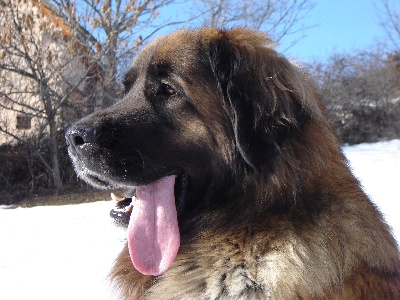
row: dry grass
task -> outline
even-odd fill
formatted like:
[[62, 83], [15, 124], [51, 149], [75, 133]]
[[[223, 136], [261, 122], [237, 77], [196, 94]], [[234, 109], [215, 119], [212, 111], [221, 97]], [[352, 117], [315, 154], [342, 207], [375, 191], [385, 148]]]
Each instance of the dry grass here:
[[87, 189], [85, 190], [65, 190], [58, 195], [51, 194], [45, 195], [33, 195], [30, 197], [25, 197], [19, 200], [14, 202], [15, 205], [22, 207], [45, 206], [60, 205], [64, 205], [86, 203], [94, 202], [98, 201], [111, 200], [110, 195], [111, 192], [114, 192], [118, 194], [122, 194], [124, 192], [120, 191], [98, 190]]

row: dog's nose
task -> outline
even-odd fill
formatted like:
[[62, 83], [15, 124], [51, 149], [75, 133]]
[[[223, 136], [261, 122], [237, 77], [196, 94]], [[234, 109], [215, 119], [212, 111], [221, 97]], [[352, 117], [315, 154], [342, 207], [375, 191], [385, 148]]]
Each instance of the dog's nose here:
[[66, 139], [68, 145], [79, 146], [81, 146], [88, 143], [93, 143], [96, 139], [96, 138], [99, 134], [99, 130], [95, 128], [88, 127], [83, 125], [72, 125], [67, 131], [65, 135]]

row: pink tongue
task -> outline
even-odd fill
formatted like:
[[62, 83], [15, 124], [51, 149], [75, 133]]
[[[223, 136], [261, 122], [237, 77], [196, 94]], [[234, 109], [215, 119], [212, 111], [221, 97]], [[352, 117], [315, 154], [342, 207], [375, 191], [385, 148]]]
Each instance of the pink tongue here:
[[138, 271], [145, 275], [160, 275], [168, 269], [174, 260], [178, 251], [180, 244], [180, 239], [174, 193], [175, 175], [162, 178], [158, 181], [148, 185], [137, 187], [136, 192], [136, 199], [133, 204], [133, 208], [128, 227], [128, 245], [131, 258], [133, 264]]

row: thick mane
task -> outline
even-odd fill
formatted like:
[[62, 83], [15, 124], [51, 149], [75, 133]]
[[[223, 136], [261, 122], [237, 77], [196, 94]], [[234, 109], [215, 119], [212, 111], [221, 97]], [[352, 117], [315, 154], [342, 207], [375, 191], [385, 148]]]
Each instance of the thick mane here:
[[[307, 73], [291, 63], [273, 49], [271, 41], [259, 32], [240, 29], [235, 29], [228, 32], [217, 32], [212, 39], [208, 38], [205, 47], [209, 48], [211, 66], [219, 84], [224, 100], [231, 109], [231, 119], [235, 141], [235, 149], [240, 152], [240, 156], [246, 163], [241, 180], [248, 183], [243, 202], [239, 206], [252, 208], [255, 204], [261, 217], [269, 210], [274, 209], [288, 212], [297, 211], [302, 205], [307, 211], [300, 214], [310, 214], [328, 201], [323, 199], [318, 203], [308, 203], [308, 193], [319, 190], [323, 180], [321, 176], [329, 173], [331, 168], [341, 167], [340, 174], [343, 174], [343, 181], [354, 181], [352, 175], [343, 165], [345, 159], [341, 152], [339, 143], [333, 131], [315, 87]], [[312, 166], [307, 162], [313, 162]], [[248, 215], [245, 220], [249, 221]]]
[[[262, 34], [246, 30], [236, 29], [219, 35], [209, 43], [211, 63], [225, 99], [229, 104], [232, 110], [232, 122], [235, 132], [237, 146], [246, 162], [253, 167], [268, 160], [270, 156], [276, 154], [278, 143], [283, 141], [289, 135], [299, 131], [308, 119], [312, 118], [322, 123], [327, 121], [321, 110], [322, 105], [311, 81], [307, 80], [308, 76], [269, 46], [271, 42]], [[247, 140], [251, 137], [252, 141]]]

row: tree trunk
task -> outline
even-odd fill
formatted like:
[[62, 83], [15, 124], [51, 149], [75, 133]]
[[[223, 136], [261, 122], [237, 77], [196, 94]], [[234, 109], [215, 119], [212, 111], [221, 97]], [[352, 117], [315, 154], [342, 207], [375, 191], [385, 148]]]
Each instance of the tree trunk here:
[[62, 182], [60, 170], [60, 160], [58, 144], [57, 139], [57, 127], [55, 119], [53, 117], [53, 119], [49, 121], [50, 137], [49, 146], [50, 144], [51, 165], [54, 184], [56, 190], [56, 194], [62, 187]]

